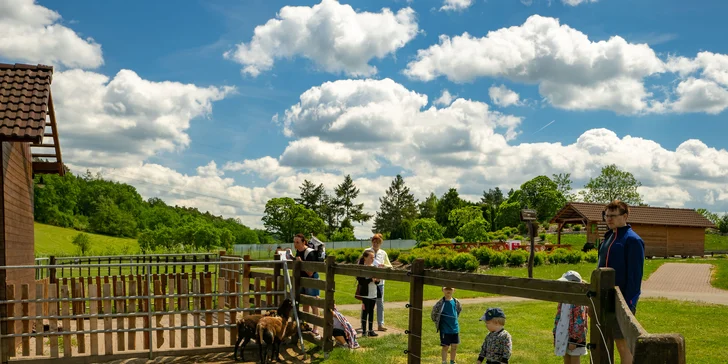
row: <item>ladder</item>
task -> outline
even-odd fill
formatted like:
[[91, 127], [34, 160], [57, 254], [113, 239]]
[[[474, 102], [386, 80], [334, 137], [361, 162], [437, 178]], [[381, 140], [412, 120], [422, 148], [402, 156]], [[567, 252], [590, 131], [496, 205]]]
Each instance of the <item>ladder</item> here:
[[[304, 361], [306, 358], [306, 352], [304, 342], [302, 335], [301, 326], [298, 316], [297, 311], [297, 304], [295, 299], [296, 295], [296, 291], [291, 281], [288, 268], [288, 260], [283, 260], [284, 289], [288, 297], [291, 301], [293, 305], [293, 314], [297, 329], [298, 336], [300, 347], [302, 351], [304, 356]], [[286, 296], [284, 293], [284, 300]]]

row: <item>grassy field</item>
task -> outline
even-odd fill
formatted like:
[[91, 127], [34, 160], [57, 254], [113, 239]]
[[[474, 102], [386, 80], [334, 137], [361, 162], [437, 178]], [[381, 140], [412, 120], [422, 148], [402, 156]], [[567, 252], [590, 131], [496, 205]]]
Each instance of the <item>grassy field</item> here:
[[728, 250], [728, 236], [723, 236], [716, 234], [706, 234], [705, 243], [705, 251], [725, 250], [723, 251]]
[[[575, 248], [580, 249], [586, 242], [586, 233], [581, 234], [562, 234], [561, 239], [561, 244], [573, 245]], [[556, 244], [558, 239], [557, 234], [546, 234], [546, 239], [548, 243], [552, 244]], [[536, 238], [536, 242], [540, 241], [539, 240], [538, 235]]]
[[[655, 299], [646, 299], [641, 301], [636, 317], [646, 330], [651, 333], [680, 333], [686, 338], [687, 363], [722, 364], [728, 362], [728, 353], [723, 349], [728, 336], [721, 325], [706, 325], [704, 319], [712, 317], [726, 317], [728, 313], [728, 306], [699, 304]], [[513, 340], [512, 363], [563, 363], [562, 359], [553, 355], [552, 327], [557, 304], [545, 302], [514, 302], [498, 304], [504, 310], [507, 316], [506, 329], [511, 333]], [[362, 349], [354, 351], [337, 349], [332, 353], [328, 362], [360, 364], [379, 363], [406, 363], [407, 335], [391, 335], [384, 338], [360, 338]], [[483, 339], [487, 333], [484, 323], [477, 321], [489, 305], [465, 305], [459, 320], [461, 340], [457, 361], [463, 363], [471, 363], [476, 361]], [[440, 363], [439, 336], [435, 333], [435, 328], [429, 319], [429, 312], [423, 312], [423, 328], [422, 363]], [[408, 309], [395, 309], [388, 312], [388, 324], [401, 329], [406, 329], [408, 325]], [[344, 312], [350, 316], [358, 317], [358, 312]], [[582, 357], [582, 363], [589, 363], [589, 357]], [[359, 323], [351, 323], [357, 328]], [[455, 295], [460, 297], [459, 291]]]
[[[35, 255], [38, 257], [46, 257], [51, 255], [60, 256], [74, 256], [79, 254], [77, 247], [72, 244], [73, 238], [81, 232], [75, 230], [37, 223], [35, 223]], [[120, 238], [94, 234], [89, 234], [91, 243], [91, 255], [105, 255], [136, 254], [140, 250], [136, 239]]]

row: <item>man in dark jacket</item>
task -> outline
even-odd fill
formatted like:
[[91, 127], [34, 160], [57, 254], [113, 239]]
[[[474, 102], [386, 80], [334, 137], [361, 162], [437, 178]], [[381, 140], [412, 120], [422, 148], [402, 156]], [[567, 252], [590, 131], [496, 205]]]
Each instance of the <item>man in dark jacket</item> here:
[[[609, 228], [604, 237], [604, 242], [600, 245], [598, 267], [607, 267], [615, 270], [615, 283], [621, 292], [632, 313], [634, 314], [641, 291], [645, 254], [643, 241], [637, 233], [632, 230], [631, 226], [627, 224], [629, 213], [629, 206], [623, 202], [616, 200], [606, 206], [603, 216]], [[623, 364], [632, 364], [632, 356], [617, 321], [613, 322], [615, 342]]]

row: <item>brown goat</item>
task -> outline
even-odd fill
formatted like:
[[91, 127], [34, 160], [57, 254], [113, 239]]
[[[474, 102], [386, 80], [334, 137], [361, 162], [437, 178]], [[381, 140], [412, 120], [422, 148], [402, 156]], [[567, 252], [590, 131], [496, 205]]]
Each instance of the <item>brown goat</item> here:
[[[272, 348], [272, 352], [271, 358], [278, 361], [280, 345], [289, 330], [289, 325], [288, 321], [293, 307], [291, 300], [286, 299], [279, 308], [276, 317], [264, 317], [260, 318], [257, 327], [260, 358], [262, 363], [267, 363], [268, 346]], [[263, 349], [264, 342], [266, 345], [265, 352]], [[291, 336], [294, 330], [290, 330]]]
[[[245, 348], [252, 338], [257, 340], [257, 325], [262, 317], [272, 317], [276, 316], [276, 311], [269, 311], [265, 314], [249, 315], [244, 317], [237, 321], [237, 340], [234, 349], [234, 360], [238, 361], [238, 351], [240, 348], [241, 356], [241, 360], [245, 362], [244, 354]], [[240, 345], [242, 340], [242, 346]]]

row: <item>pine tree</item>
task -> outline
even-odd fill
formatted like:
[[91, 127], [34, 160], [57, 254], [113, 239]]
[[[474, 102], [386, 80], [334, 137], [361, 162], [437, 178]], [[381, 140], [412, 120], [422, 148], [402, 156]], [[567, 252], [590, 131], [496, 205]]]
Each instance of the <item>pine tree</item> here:
[[363, 204], [355, 204], [354, 201], [358, 196], [360, 191], [354, 184], [350, 175], [346, 175], [343, 183], [337, 186], [335, 190], [336, 200], [337, 215], [340, 219], [340, 227], [347, 227], [352, 228], [352, 222], [357, 222], [362, 223], [371, 219], [372, 215], [363, 212]]
[[402, 224], [405, 220], [412, 220], [416, 218], [418, 213], [417, 202], [409, 188], [405, 186], [405, 183], [401, 175], [397, 175], [386, 192], [385, 196], [379, 198], [380, 204], [380, 211], [378, 211], [374, 222], [373, 232], [380, 233], [392, 232], [400, 228]]

